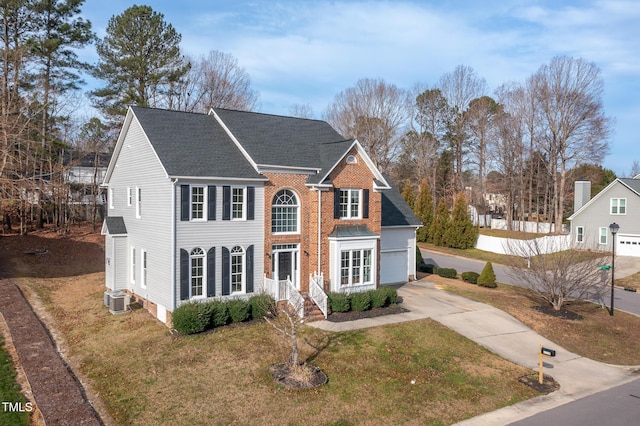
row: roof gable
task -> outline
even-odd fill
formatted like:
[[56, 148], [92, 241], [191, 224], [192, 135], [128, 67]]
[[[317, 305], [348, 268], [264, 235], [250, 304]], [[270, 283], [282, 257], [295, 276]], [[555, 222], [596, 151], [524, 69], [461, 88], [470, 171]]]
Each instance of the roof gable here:
[[612, 188], [616, 185], [620, 184], [627, 188], [640, 197], [640, 180], [636, 179], [624, 178], [617, 178], [609, 184], [580, 208], [569, 217], [568, 220], [572, 220], [579, 214], [586, 210], [598, 199], [603, 196]]

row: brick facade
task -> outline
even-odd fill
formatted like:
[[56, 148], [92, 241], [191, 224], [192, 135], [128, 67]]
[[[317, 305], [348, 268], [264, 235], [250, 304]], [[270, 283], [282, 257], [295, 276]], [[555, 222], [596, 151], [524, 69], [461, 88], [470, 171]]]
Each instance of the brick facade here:
[[[277, 244], [300, 244], [299, 263], [301, 292], [308, 291], [308, 275], [318, 270], [318, 191], [305, 185], [308, 175], [288, 173], [264, 173], [269, 180], [265, 185], [265, 272], [269, 277], [273, 277], [272, 256], [272, 245]], [[374, 233], [381, 234], [381, 194], [373, 190], [374, 176], [354, 146], [339, 162], [329, 176], [334, 188], [369, 189], [369, 217], [365, 219], [334, 219], [334, 191], [324, 188], [321, 192], [321, 244], [320, 271], [325, 275], [325, 290], [329, 292], [330, 286], [329, 242], [328, 238], [338, 224], [358, 225], [364, 224]], [[284, 235], [272, 234], [272, 225], [271, 210], [274, 197], [281, 189], [290, 189], [298, 196], [300, 205], [300, 234]], [[376, 253], [377, 262], [376, 283], [379, 283], [380, 273], [380, 242], [378, 241]], [[355, 156], [356, 162], [352, 164], [344, 160], [350, 155]]]

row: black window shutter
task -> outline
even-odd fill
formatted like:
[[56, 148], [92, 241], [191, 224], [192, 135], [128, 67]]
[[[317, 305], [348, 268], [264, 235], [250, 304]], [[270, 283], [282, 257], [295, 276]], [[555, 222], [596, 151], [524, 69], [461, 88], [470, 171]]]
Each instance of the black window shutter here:
[[208, 250], [207, 255], [207, 297], [215, 297], [215, 273], [216, 249], [217, 248], [213, 247]]
[[255, 188], [253, 187], [247, 187], [247, 220], [254, 220], [255, 200]]
[[334, 188], [334, 219], [339, 219], [340, 217], [340, 189], [338, 188]]
[[230, 220], [231, 216], [231, 187], [229, 186], [223, 186], [223, 215], [222, 219], [225, 220]]
[[208, 186], [208, 204], [207, 208], [208, 214], [207, 220], [216, 220], [216, 197], [217, 193], [216, 186]]
[[363, 218], [369, 218], [369, 189], [363, 189]]
[[180, 300], [185, 300], [189, 299], [190, 287], [190, 261], [189, 254], [185, 249], [180, 249]]
[[230, 252], [228, 248], [222, 246], [222, 295], [225, 296], [230, 294]]
[[254, 293], [254, 246], [252, 245], [247, 248], [246, 253], [246, 293]]
[[181, 221], [188, 221], [190, 218], [190, 189], [189, 185], [181, 185], [181, 204], [180, 215]]

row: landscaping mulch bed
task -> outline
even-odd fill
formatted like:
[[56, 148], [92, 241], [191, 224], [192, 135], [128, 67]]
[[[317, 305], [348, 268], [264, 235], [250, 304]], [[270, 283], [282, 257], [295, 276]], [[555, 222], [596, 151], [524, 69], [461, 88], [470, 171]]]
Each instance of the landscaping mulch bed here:
[[387, 315], [409, 312], [409, 310], [399, 305], [394, 305], [387, 307], [370, 309], [372, 310], [362, 311], [336, 312], [332, 313], [328, 316], [327, 320], [331, 322], [343, 322], [356, 320], [360, 319], [371, 318]]
[[568, 320], [582, 320], [583, 316], [570, 310], [565, 307], [559, 310], [555, 310], [552, 306], [548, 305], [542, 306], [535, 306], [531, 308], [537, 311], [557, 318]]
[[518, 378], [518, 381], [528, 386], [545, 395], [554, 392], [560, 388], [560, 385], [552, 377], [547, 375], [543, 375], [543, 384], [539, 384], [539, 378], [538, 374], [531, 374]]
[[298, 379], [288, 364], [283, 363], [270, 366], [270, 371], [277, 383], [289, 389], [297, 390], [310, 389], [327, 384], [328, 379], [325, 373], [317, 367], [307, 364], [302, 364], [297, 368], [306, 369], [306, 373], [303, 380]]

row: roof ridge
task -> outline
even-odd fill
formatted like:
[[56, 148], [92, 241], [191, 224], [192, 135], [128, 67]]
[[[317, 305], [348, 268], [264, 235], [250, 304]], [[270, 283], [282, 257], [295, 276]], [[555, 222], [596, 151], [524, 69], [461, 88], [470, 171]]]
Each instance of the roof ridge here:
[[237, 112], [258, 115], [285, 118], [298, 120], [302, 120], [320, 122], [326, 123], [326, 121], [324, 120], [312, 118], [298, 117], [279, 114], [262, 112], [256, 111], [248, 111], [236, 109], [224, 108], [214, 107], [213, 110], [216, 111], [222, 111]]

